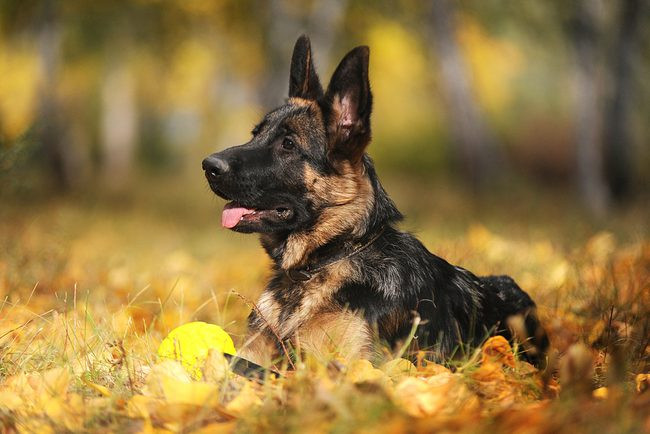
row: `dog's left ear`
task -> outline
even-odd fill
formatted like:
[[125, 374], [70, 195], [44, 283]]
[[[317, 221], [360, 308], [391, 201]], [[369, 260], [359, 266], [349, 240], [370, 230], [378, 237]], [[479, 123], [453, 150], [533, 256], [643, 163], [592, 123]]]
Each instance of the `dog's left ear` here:
[[372, 106], [372, 97], [368, 77], [369, 49], [366, 45], [355, 48], [344, 57], [336, 69], [330, 82], [325, 97], [325, 110], [330, 138], [331, 151], [336, 155], [345, 157], [353, 163], [359, 162], [370, 140], [370, 118]]
[[323, 95], [323, 90], [313, 64], [310, 40], [306, 35], [302, 35], [298, 39], [295, 44], [291, 62], [290, 72], [289, 97], [295, 97], [312, 100], [316, 100]]

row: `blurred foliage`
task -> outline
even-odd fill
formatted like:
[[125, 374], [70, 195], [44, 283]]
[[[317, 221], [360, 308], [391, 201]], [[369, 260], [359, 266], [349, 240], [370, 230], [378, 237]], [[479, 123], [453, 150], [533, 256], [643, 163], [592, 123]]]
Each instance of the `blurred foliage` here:
[[[325, 83], [338, 58], [353, 45], [371, 45], [371, 79], [375, 95], [374, 144], [370, 149], [381, 167], [424, 173], [454, 173], [449, 134], [435, 58], [432, 52], [426, 5], [409, 0], [393, 1], [338, 0], [344, 14], [330, 23], [325, 36], [318, 26], [319, 13], [327, 12], [328, 3], [288, 1], [164, 1], [160, 0], [102, 1], [4, 0], [0, 6], [0, 157], [6, 170], [9, 152], [16, 152], [26, 134], [36, 134], [43, 121], [39, 107], [49, 85], [57, 101], [64, 145], [76, 152], [92, 156], [83, 160], [87, 173], [98, 173], [112, 146], [103, 133], [108, 87], [113, 73], [125, 74], [133, 83], [136, 123], [134, 153], [145, 167], [158, 167], [172, 175], [187, 164], [194, 169], [201, 157], [211, 151], [246, 141], [250, 127], [268, 107], [262, 96], [272, 87], [286, 89], [286, 79], [269, 81], [278, 64], [288, 68], [290, 48], [299, 33], [313, 34], [316, 62]], [[565, 183], [571, 181], [575, 170], [571, 81], [574, 61], [569, 39], [572, 8], [562, 1], [514, 4], [497, 0], [486, 2], [466, 0], [458, 3], [457, 37], [469, 66], [475, 93], [510, 160], [523, 173]], [[635, 171], [639, 183], [647, 182], [650, 157], [647, 145], [650, 90], [642, 77], [648, 69], [648, 26], [643, 27], [635, 73], [634, 115], [626, 123], [634, 138]], [[604, 55], [613, 49], [618, 9], [617, 4], [600, 5], [601, 43]], [[55, 65], [47, 67], [44, 38], [56, 39]], [[278, 21], [297, 33], [277, 42]], [[609, 72], [601, 70], [600, 85], [607, 94]], [[49, 22], [55, 27], [52, 35], [44, 30]], [[19, 175], [26, 166], [11, 166]]]

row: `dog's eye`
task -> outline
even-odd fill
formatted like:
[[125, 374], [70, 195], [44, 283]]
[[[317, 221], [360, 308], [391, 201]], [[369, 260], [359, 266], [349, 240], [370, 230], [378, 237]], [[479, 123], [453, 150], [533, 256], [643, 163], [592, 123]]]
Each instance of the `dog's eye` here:
[[291, 138], [287, 137], [286, 136], [283, 140], [282, 145], [283, 148], [287, 150], [290, 150], [294, 148], [295, 147], [295, 143], [294, 142]]

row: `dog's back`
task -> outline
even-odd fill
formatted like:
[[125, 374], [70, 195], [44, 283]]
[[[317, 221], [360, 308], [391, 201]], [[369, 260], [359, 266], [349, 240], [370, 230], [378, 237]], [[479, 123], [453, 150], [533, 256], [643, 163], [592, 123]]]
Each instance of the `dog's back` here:
[[[340, 307], [362, 312], [368, 322], [378, 331], [380, 339], [393, 347], [399, 347], [408, 337], [415, 313], [421, 318], [411, 349], [427, 351], [433, 358], [441, 360], [464, 354], [480, 344], [488, 337], [498, 333], [509, 339], [516, 337], [522, 345], [522, 356], [537, 366], [543, 365], [549, 342], [535, 315], [535, 303], [509, 276], [496, 276], [478, 277], [467, 270], [453, 265], [431, 253], [413, 236], [389, 226], [372, 245], [350, 260], [349, 268], [356, 271], [356, 275], [334, 295]], [[373, 177], [374, 171], [369, 164], [369, 172]]]

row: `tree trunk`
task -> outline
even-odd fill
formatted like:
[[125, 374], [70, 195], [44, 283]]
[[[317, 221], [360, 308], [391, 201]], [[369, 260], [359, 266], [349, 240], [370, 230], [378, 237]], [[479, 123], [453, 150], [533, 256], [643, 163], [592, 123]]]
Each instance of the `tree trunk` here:
[[118, 57], [109, 65], [102, 87], [101, 99], [102, 103], [101, 122], [102, 152], [102, 174], [105, 185], [112, 193], [123, 193], [128, 186], [130, 181], [137, 138], [137, 115], [134, 78], [126, 62]]
[[621, 199], [629, 194], [634, 170], [631, 155], [631, 138], [629, 132], [631, 101], [635, 93], [633, 72], [634, 64], [638, 51], [638, 34], [641, 11], [641, 0], [624, 0], [622, 6], [618, 40], [614, 50], [613, 69], [613, 85], [614, 91], [607, 108], [604, 142], [606, 180], [608, 184], [610, 192], [615, 199]]
[[576, 58], [576, 63], [574, 80], [575, 102], [575, 122], [577, 170], [577, 179], [581, 198], [585, 205], [594, 215], [601, 217], [605, 215], [609, 206], [609, 195], [604, 181], [601, 137], [600, 133], [601, 129], [599, 103], [601, 99], [596, 75], [597, 69], [596, 12], [597, 4], [596, 0], [581, 0], [577, 8], [573, 24], [573, 40]]
[[91, 166], [89, 149], [85, 125], [66, 118], [66, 108], [62, 103], [57, 89], [61, 57], [61, 42], [62, 36], [57, 7], [59, 3], [55, 0], [45, 0], [42, 4], [42, 12], [39, 30], [39, 53], [43, 75], [43, 80], [40, 92], [40, 127], [38, 131], [39, 139], [43, 147], [45, 156], [52, 173], [53, 183], [60, 190], [64, 191], [73, 189], [84, 185], [88, 178]]
[[456, 156], [474, 187], [479, 187], [493, 175], [502, 159], [493, 134], [488, 127], [471, 87], [471, 76], [457, 41], [455, 31], [456, 14], [454, 2], [449, 0], [435, 0], [431, 2], [430, 16], [433, 44], [440, 68], [440, 75], [447, 114]]
[[66, 163], [65, 149], [62, 144], [61, 136], [62, 132], [60, 107], [56, 89], [60, 57], [60, 47], [61, 33], [56, 10], [56, 0], [45, 0], [42, 5], [42, 12], [39, 35], [39, 53], [43, 75], [42, 87], [40, 93], [40, 117], [41, 123], [38, 134], [54, 179], [54, 184], [60, 189], [64, 190], [71, 186]]

